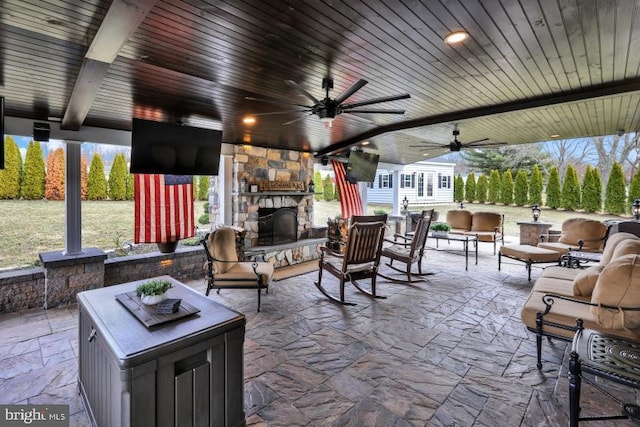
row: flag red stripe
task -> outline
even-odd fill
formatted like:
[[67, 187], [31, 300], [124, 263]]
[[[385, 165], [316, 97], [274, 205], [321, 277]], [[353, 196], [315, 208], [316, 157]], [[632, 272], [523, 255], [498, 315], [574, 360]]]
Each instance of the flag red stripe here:
[[332, 160], [332, 165], [334, 170], [336, 182], [340, 199], [341, 210], [342, 218], [349, 218], [354, 215], [362, 215], [362, 204], [358, 185], [349, 183], [345, 179], [345, 171], [344, 164], [338, 161]]
[[193, 213], [193, 188], [192, 179], [187, 185], [174, 180], [167, 184], [164, 175], [152, 174], [134, 174], [135, 216], [135, 221], [134, 239], [136, 243], [148, 243], [165, 242], [177, 239], [182, 239], [193, 236], [195, 232]]

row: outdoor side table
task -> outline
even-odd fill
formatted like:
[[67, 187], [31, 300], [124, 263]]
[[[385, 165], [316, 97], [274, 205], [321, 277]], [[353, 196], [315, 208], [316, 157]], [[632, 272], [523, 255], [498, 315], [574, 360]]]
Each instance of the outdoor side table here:
[[517, 221], [516, 223], [520, 229], [520, 238], [519, 245], [529, 245], [536, 246], [539, 241], [541, 235], [546, 235], [548, 231], [552, 226], [554, 224], [540, 221]]
[[602, 257], [602, 253], [598, 252], [588, 252], [584, 251], [570, 250], [564, 257], [562, 262], [564, 266], [571, 268], [582, 268], [581, 262], [591, 262], [596, 263], [600, 262]]
[[578, 426], [579, 421], [630, 419], [640, 422], [640, 407], [634, 404], [622, 402], [591, 381], [588, 382], [608, 397], [621, 405], [623, 414], [615, 415], [580, 417], [580, 402], [581, 382], [588, 379], [582, 377], [583, 371], [636, 389], [640, 389], [640, 344], [621, 338], [600, 333], [596, 331], [579, 329], [574, 337], [570, 358], [569, 371], [570, 427]]
[[78, 383], [83, 402], [93, 424], [103, 427], [201, 425], [222, 427], [244, 425], [243, 392], [243, 350], [245, 327], [245, 316], [221, 305], [168, 276], [161, 276], [153, 279], [169, 280], [173, 286], [169, 291], [169, 298], [178, 298], [200, 311], [195, 314], [148, 327], [117, 300], [116, 296], [135, 291], [136, 287], [149, 279], [82, 292], [78, 294], [79, 323], [79, 358]]

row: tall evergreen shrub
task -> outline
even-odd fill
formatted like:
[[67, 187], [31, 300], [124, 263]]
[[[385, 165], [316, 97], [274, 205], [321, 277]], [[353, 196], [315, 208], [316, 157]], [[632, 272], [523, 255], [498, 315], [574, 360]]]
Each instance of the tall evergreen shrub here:
[[59, 148], [47, 155], [46, 166], [45, 195], [46, 200], [64, 200], [65, 196], [65, 157], [63, 148]]
[[107, 196], [107, 182], [105, 177], [104, 166], [101, 156], [97, 153], [94, 153], [89, 169], [87, 188], [87, 200], [105, 200]]
[[459, 174], [455, 177], [454, 182], [454, 201], [458, 202], [462, 202], [464, 199], [464, 180], [460, 174]]
[[22, 179], [21, 194], [24, 199], [31, 200], [41, 200], [44, 196], [46, 175], [45, 166], [42, 149], [40, 143], [36, 141], [30, 141], [26, 152], [24, 168]]
[[134, 175], [130, 173], [127, 174], [126, 185], [126, 200], [134, 200]]
[[4, 143], [5, 168], [0, 170], [0, 199], [16, 199], [20, 197], [20, 185], [22, 173], [22, 160], [19, 149], [17, 145], [11, 136], [6, 136]]
[[125, 157], [123, 153], [120, 153], [115, 155], [113, 163], [109, 174], [108, 191], [108, 195], [110, 199], [119, 201], [126, 200], [126, 183], [127, 169]]
[[210, 179], [209, 176], [201, 176], [199, 177], [198, 188], [198, 195], [197, 199], [201, 201], [205, 201], [208, 200], [208, 196], [209, 186]]
[[87, 165], [87, 160], [85, 156], [81, 156], [80, 174], [81, 188], [81, 200], [86, 200], [87, 192], [87, 180], [88, 176]]
[[546, 206], [552, 209], [558, 209], [561, 205], [561, 187], [559, 173], [557, 167], [553, 167], [550, 172], [547, 185], [546, 196]]
[[529, 184], [529, 204], [532, 205], [537, 204], [541, 206], [542, 204], [542, 194], [543, 186], [542, 175], [540, 169], [537, 164], [533, 167]]
[[576, 169], [573, 165], [569, 165], [567, 168], [564, 181], [562, 187], [562, 207], [567, 210], [576, 210], [580, 208], [580, 186]]
[[630, 213], [631, 206], [634, 201], [640, 197], [640, 170], [638, 170], [632, 178], [630, 185], [627, 204]]
[[594, 169], [587, 165], [582, 185], [582, 192], [581, 207], [587, 212], [593, 213], [601, 211], [601, 188], [596, 187], [596, 180], [594, 174]]
[[621, 165], [617, 162], [614, 162], [606, 188], [605, 201], [605, 213], [614, 214], [622, 214], [627, 211], [626, 200], [626, 187], [625, 180]]
[[329, 175], [327, 175], [324, 180], [323, 183], [323, 198], [325, 201], [329, 201], [333, 200], [334, 194], [333, 189], [333, 185], [331, 181], [331, 179]]
[[488, 181], [487, 176], [483, 173], [481, 173], [478, 178], [476, 186], [476, 200], [480, 203], [485, 203], [487, 200]]
[[316, 171], [315, 173], [314, 171], [314, 196], [315, 200], [322, 200], [323, 186], [323, 182], [320, 171]]
[[501, 202], [506, 205], [509, 205], [513, 203], [513, 199], [514, 185], [512, 174], [510, 169], [507, 169], [503, 174], [501, 182]]
[[526, 173], [524, 170], [518, 170], [516, 176], [514, 192], [514, 201], [517, 206], [523, 206], [527, 204], [529, 191], [528, 186], [528, 181]]
[[488, 202], [494, 204], [500, 202], [501, 186], [501, 179], [499, 171], [495, 169], [490, 172], [489, 181], [488, 198]]
[[476, 181], [475, 176], [473, 172], [470, 172], [467, 177], [465, 185], [465, 199], [469, 202], [471, 203], [476, 200]]

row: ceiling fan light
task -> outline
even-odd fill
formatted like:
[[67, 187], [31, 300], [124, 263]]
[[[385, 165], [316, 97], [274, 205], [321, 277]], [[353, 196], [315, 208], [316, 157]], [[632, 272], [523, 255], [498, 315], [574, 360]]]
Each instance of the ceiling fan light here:
[[332, 123], [334, 119], [334, 117], [330, 117], [324, 116], [326, 117], [320, 117], [320, 120], [324, 123], [326, 128], [332, 127]]
[[445, 36], [444, 41], [448, 44], [454, 44], [459, 43], [463, 41], [468, 38], [468, 33], [464, 31], [454, 31]]

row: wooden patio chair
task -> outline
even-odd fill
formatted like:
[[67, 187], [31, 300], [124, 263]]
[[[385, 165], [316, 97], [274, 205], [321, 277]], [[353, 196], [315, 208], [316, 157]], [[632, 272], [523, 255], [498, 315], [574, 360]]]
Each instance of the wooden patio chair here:
[[[407, 235], [399, 234], [394, 234], [393, 239], [385, 239], [385, 241], [393, 244], [382, 249], [382, 257], [390, 258], [387, 266], [399, 272], [406, 274], [407, 278], [406, 280], [378, 273], [381, 277], [395, 282], [408, 283], [423, 281], [425, 279], [413, 279], [413, 275], [420, 276], [426, 276], [434, 273], [422, 273], [422, 261], [426, 244], [428, 233], [430, 227], [433, 210], [424, 210], [419, 218], [414, 232]], [[401, 270], [393, 265], [394, 260], [405, 264], [405, 269]], [[418, 264], [418, 273], [412, 273], [413, 264]]]
[[201, 241], [204, 247], [207, 260], [206, 266], [207, 276], [207, 286], [206, 295], [208, 296], [211, 289], [216, 289], [218, 294], [221, 289], [257, 289], [258, 297], [258, 313], [260, 309], [262, 289], [268, 293], [268, 288], [274, 272], [273, 264], [267, 262], [249, 261], [240, 260], [237, 248], [237, 231], [231, 227], [221, 227], [206, 235]]
[[[378, 221], [374, 222], [355, 222], [349, 228], [349, 235], [343, 255], [325, 247], [321, 247], [321, 257], [319, 261], [319, 267], [318, 279], [315, 285], [331, 301], [346, 305], [357, 305], [345, 301], [345, 282], [349, 281], [360, 291], [374, 298], [387, 298], [376, 294], [376, 280], [378, 273], [382, 243], [384, 237], [386, 222]], [[332, 295], [322, 286], [322, 274], [326, 271], [339, 279], [340, 293], [339, 299]], [[356, 280], [371, 279], [371, 291], [364, 290]]]

